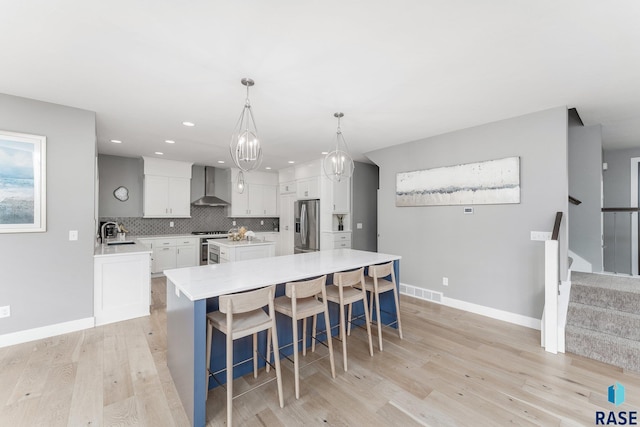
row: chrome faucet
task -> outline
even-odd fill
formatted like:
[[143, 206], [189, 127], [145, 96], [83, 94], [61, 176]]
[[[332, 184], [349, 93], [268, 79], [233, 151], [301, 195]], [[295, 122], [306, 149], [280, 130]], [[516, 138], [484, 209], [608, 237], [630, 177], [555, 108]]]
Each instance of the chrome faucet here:
[[105, 235], [105, 227], [111, 224], [117, 227], [118, 227], [118, 224], [115, 222], [105, 222], [102, 226], [100, 232], [101, 242], [104, 243], [105, 241], [106, 236]]

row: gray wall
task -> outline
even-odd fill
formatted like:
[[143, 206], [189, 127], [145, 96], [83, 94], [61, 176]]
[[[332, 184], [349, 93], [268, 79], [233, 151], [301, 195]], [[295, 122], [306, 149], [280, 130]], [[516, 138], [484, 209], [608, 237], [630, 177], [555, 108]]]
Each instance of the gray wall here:
[[[541, 318], [544, 300], [544, 243], [530, 240], [530, 231], [551, 231], [556, 211], [568, 212], [567, 137], [567, 110], [563, 106], [553, 109], [450, 133], [367, 153], [368, 157], [380, 166], [380, 183], [378, 216], [379, 252], [402, 255], [400, 279], [402, 283], [443, 292], [443, 296], [530, 317]], [[521, 156], [521, 203], [509, 205], [476, 205], [474, 215], [463, 215], [463, 206], [395, 207], [395, 179], [398, 172], [417, 170], [502, 158], [510, 156]], [[561, 231], [561, 249], [562, 271], [566, 270], [566, 221]], [[442, 286], [442, 277], [449, 277], [449, 287]]]
[[568, 129], [568, 145], [569, 195], [581, 201], [580, 205], [569, 204], [569, 249], [590, 263], [594, 272], [599, 272], [603, 270], [601, 236], [602, 148], [602, 133], [600, 125], [585, 127], [579, 124], [570, 123]]
[[[2, 266], [0, 276], [0, 306], [11, 305], [11, 317], [0, 319], [0, 335], [85, 318], [93, 317], [93, 272], [94, 228], [95, 158], [96, 153], [95, 116], [93, 112], [6, 95], [0, 93], [0, 129], [4, 130], [42, 135], [47, 137], [46, 157], [47, 231], [43, 233], [0, 234], [0, 258]], [[79, 230], [79, 241], [68, 241], [69, 230]]]
[[[143, 162], [142, 158], [132, 158], [100, 154], [98, 158], [99, 184], [99, 213], [100, 217], [141, 217], [143, 214]], [[129, 191], [129, 200], [122, 202], [114, 197], [113, 191], [120, 186], [126, 187]]]
[[[605, 150], [603, 154], [603, 161], [608, 164], [608, 169], [603, 172], [603, 183], [604, 207], [630, 207], [630, 159], [634, 157], [640, 157], [640, 148], [630, 148], [632, 149]], [[613, 213], [604, 213], [604, 270], [609, 272], [630, 273], [630, 215], [626, 213], [617, 213], [615, 238], [616, 242], [615, 261], [614, 266], [614, 240]]]
[[[375, 165], [360, 162], [356, 162], [352, 182], [352, 248], [356, 249], [377, 252], [377, 202], [379, 175], [379, 168]], [[362, 230], [356, 227], [357, 223], [362, 223]]]

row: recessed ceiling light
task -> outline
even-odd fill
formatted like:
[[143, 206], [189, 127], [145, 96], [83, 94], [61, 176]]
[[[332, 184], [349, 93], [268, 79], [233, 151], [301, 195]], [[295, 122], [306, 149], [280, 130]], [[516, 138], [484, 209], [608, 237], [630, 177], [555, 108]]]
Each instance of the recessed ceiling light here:
[[270, 170], [273, 168], [269, 167], [265, 167], [266, 170]]
[[289, 164], [293, 164], [296, 162], [294, 161], [288, 161]]
[[192, 122], [185, 121], [181, 123], [183, 124], [183, 125], [188, 127], [192, 127], [196, 125]]
[[326, 151], [321, 152], [322, 155], [326, 155], [329, 153]]
[[110, 142], [118, 144], [122, 143], [122, 141], [120, 140], [113, 139], [111, 140], [110, 141]]
[[175, 144], [175, 141], [173, 140], [165, 140], [166, 143], [171, 144]]
[[154, 153], [157, 155], [162, 155], [165, 153], [157, 151]]
[[222, 160], [218, 160], [217, 163], [222, 164], [224, 164], [226, 162]]

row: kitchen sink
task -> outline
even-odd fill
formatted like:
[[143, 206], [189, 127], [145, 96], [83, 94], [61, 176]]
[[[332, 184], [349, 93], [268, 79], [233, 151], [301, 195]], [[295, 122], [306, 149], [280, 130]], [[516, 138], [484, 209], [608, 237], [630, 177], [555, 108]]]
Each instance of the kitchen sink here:
[[136, 243], [135, 241], [114, 241], [110, 242], [107, 242], [108, 247], [109, 246], [120, 245], [132, 245]]

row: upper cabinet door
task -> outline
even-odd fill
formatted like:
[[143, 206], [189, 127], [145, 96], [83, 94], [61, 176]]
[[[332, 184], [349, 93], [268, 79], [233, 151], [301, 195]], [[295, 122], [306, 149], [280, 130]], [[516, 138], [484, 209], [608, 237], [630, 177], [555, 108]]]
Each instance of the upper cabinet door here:
[[170, 177], [168, 180], [168, 202], [169, 214], [173, 217], [190, 217], [190, 179]]
[[333, 182], [333, 212], [337, 214], [344, 213], [349, 213], [350, 209], [350, 187], [351, 179], [345, 179], [339, 182]]
[[169, 186], [168, 177], [148, 175], [145, 175], [144, 180], [144, 217], [159, 217], [168, 216], [169, 194]]
[[189, 163], [144, 157], [144, 165], [143, 216], [147, 218], [170, 217], [190, 217], [191, 169], [193, 164]]

